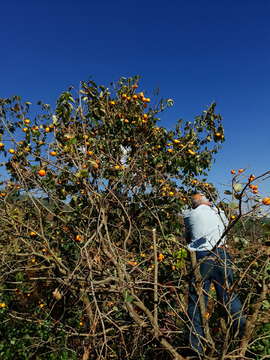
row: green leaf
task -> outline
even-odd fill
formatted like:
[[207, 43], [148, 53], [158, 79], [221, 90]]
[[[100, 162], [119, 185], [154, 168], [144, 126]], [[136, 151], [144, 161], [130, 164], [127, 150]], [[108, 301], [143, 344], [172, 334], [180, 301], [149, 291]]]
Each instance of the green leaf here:
[[75, 139], [74, 137], [71, 141], [71, 144], [75, 144], [77, 141], [76, 137]]
[[96, 165], [96, 162], [91, 160], [88, 160], [89, 163], [93, 165]]
[[120, 312], [120, 313], [115, 315], [115, 319], [117, 319], [122, 316], [122, 312]]
[[227, 190], [225, 190], [224, 194], [229, 195], [233, 194], [230, 192], [232, 191]]
[[98, 121], [94, 118], [91, 119], [94, 124], [94, 125], [98, 125]]
[[186, 249], [182, 249], [181, 253], [182, 251], [182, 256], [183, 258], [187, 258], [188, 254]]
[[88, 176], [88, 172], [85, 170], [81, 170], [80, 173], [80, 177], [85, 178]]
[[124, 298], [125, 302], [132, 302], [133, 301], [133, 297], [129, 294], [128, 290], [126, 289], [124, 293]]
[[229, 205], [230, 208], [234, 210], [237, 210], [238, 209], [238, 205], [236, 203], [230, 202]]
[[177, 268], [182, 268], [184, 264], [182, 260], [180, 261], [178, 261], [177, 264]]
[[240, 192], [242, 189], [242, 185], [239, 183], [237, 183], [233, 185], [233, 187], [236, 192]]
[[263, 229], [264, 229], [268, 232], [270, 232], [270, 225], [265, 223], [262, 225]]
[[53, 124], [56, 124], [58, 121], [56, 116], [54, 115], [52, 115]]
[[267, 300], [263, 300], [262, 302], [263, 306], [264, 309], [268, 310], [270, 308], [270, 304]]

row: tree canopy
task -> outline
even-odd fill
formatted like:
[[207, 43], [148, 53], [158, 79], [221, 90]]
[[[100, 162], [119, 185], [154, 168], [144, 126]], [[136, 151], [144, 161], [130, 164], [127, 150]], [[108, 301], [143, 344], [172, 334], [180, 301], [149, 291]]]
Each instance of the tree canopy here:
[[[0, 336], [10, 341], [0, 343], [3, 359], [8, 359], [12, 350], [16, 359], [52, 359], [103, 358], [152, 359], [156, 344], [176, 358], [182, 358], [178, 351], [183, 337], [189, 265], [183, 232], [182, 212], [190, 207], [191, 196], [202, 191], [217, 205], [218, 194], [212, 183], [207, 183], [207, 176], [216, 153], [225, 139], [221, 116], [215, 113], [216, 104], [212, 104], [191, 122], [178, 121], [172, 130], [159, 125], [159, 113], [173, 105], [173, 100], [157, 100], [159, 89], [149, 98], [146, 92], [138, 90], [139, 77], [120, 80], [109, 88], [97, 86], [90, 77], [88, 83], [82, 82], [78, 91], [71, 89], [62, 93], [54, 111], [50, 105], [39, 102], [43, 114], [29, 118], [30, 104], [16, 95], [11, 99], [1, 99], [0, 150], [5, 159], [3, 163], [9, 174], [9, 180], [2, 180], [0, 209], [2, 302]], [[238, 200], [242, 200], [242, 188], [233, 187], [232, 191]], [[174, 338], [161, 331], [169, 324], [170, 331], [175, 333]], [[230, 216], [236, 209], [221, 204]], [[221, 334], [218, 334], [216, 349], [221, 347]], [[263, 251], [261, 261], [267, 257]]]

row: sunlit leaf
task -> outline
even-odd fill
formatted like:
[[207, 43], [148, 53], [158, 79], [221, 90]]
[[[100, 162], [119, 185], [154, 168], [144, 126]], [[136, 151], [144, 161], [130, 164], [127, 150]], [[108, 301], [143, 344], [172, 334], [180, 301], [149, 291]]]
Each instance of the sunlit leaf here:
[[242, 184], [238, 183], [237, 183], [233, 185], [233, 187], [236, 192], [240, 192], [242, 189]]

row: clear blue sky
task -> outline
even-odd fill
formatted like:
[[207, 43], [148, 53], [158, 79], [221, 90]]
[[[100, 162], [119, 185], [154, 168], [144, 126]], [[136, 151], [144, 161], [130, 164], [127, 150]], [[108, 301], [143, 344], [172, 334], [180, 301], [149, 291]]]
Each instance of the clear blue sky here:
[[[160, 94], [165, 98], [173, 98], [175, 106], [162, 114], [162, 125], [170, 129], [181, 117], [190, 122], [214, 101], [223, 118], [226, 139], [208, 178], [221, 190], [225, 190], [217, 183], [226, 183], [231, 179], [230, 170], [247, 167], [250, 163], [249, 173], [258, 175], [270, 170], [270, 143], [269, 139], [270, 107], [270, 0], [264, 0], [188, 0], [130, 2], [126, 1], [52, 0], [1, 0], [0, 5], [1, 20], [0, 25], [0, 97], [5, 98], [17, 94], [34, 105], [39, 99], [54, 106], [59, 95], [71, 85], [78, 88], [81, 80], [87, 81], [91, 74], [97, 84], [106, 86], [122, 77], [142, 76], [139, 89], [147, 90], [150, 97], [160, 82]], [[270, 193], [270, 179], [258, 188], [264, 196]], [[32, 106], [31, 117], [35, 116], [39, 107]]]

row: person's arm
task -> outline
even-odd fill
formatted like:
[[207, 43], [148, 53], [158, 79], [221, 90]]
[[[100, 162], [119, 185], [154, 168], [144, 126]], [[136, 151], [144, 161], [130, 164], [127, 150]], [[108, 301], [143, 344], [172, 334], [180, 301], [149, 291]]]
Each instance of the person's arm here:
[[185, 235], [185, 237], [188, 245], [190, 243], [191, 239], [191, 235], [189, 230], [188, 230]]
[[189, 226], [189, 222], [187, 218], [184, 218], [185, 227], [185, 231], [184, 238], [186, 238], [187, 245], [191, 240], [191, 235]]

